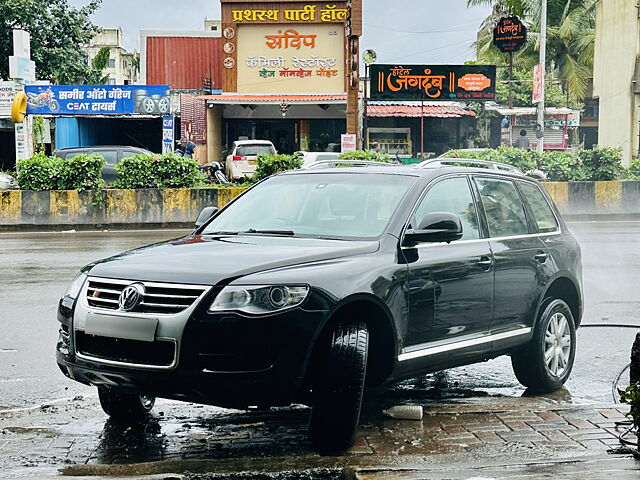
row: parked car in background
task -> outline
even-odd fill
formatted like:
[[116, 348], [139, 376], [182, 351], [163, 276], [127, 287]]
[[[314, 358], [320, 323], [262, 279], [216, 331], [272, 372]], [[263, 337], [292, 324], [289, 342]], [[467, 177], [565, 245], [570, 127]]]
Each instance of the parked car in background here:
[[307, 168], [314, 164], [314, 163], [334, 160], [338, 160], [340, 153], [338, 152], [315, 152], [299, 151], [294, 154], [298, 156], [302, 159], [303, 163], [302, 167]]
[[543, 187], [531, 178], [503, 170], [432, 164], [429, 168], [381, 165], [295, 170], [266, 178], [220, 210], [207, 206], [188, 237], [137, 249], [83, 267], [59, 303], [57, 361], [66, 376], [97, 388], [103, 410], [115, 420], [134, 422], [150, 413], [156, 396], [234, 408], [265, 407], [303, 403], [312, 407], [308, 433], [315, 448], [323, 454], [337, 454], [350, 447], [356, 437], [364, 388], [509, 354], [517, 379], [532, 392], [557, 391], [570, 376], [576, 349], [576, 331], [582, 316], [581, 251]]
[[102, 173], [103, 180], [108, 183], [113, 182], [116, 178], [115, 165], [124, 158], [140, 154], [147, 155], [154, 155], [154, 153], [143, 148], [128, 146], [106, 145], [108, 146], [96, 146], [61, 149], [54, 151], [54, 156], [64, 159], [69, 159], [80, 154], [98, 154], [104, 157], [106, 162], [103, 168]]
[[231, 180], [240, 180], [247, 179], [252, 177], [257, 167], [257, 156], [261, 154], [277, 154], [276, 150], [272, 142], [267, 140], [236, 140], [232, 145], [226, 158], [225, 167], [227, 177]]
[[17, 189], [18, 187], [14, 179], [11, 175], [1, 172], [0, 173], [0, 189]]

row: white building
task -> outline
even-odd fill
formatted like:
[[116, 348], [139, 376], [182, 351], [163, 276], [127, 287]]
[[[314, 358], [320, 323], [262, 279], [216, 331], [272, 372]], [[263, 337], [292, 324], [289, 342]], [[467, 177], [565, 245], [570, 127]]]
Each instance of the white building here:
[[103, 71], [103, 75], [108, 76], [107, 84], [113, 84], [124, 85], [137, 83], [140, 69], [140, 57], [138, 52], [127, 52], [124, 47], [123, 33], [121, 28], [115, 29], [104, 29], [91, 40], [85, 50], [87, 51], [89, 64], [93, 60], [100, 50], [104, 47], [110, 47], [110, 57], [107, 66]]

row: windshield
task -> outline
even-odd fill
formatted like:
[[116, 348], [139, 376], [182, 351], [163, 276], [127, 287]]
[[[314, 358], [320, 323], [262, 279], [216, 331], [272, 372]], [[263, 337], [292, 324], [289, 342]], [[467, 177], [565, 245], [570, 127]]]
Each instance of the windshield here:
[[360, 174], [328, 174], [284, 175], [270, 178], [249, 191], [226, 209], [206, 227], [202, 234], [223, 233], [260, 233], [347, 239], [352, 238], [376, 238], [382, 234], [401, 200], [416, 179], [412, 176], [358, 173]]
[[253, 144], [251, 145], [239, 145], [236, 151], [236, 155], [241, 156], [254, 156], [260, 154], [275, 154], [275, 149], [271, 145], [263, 144]]

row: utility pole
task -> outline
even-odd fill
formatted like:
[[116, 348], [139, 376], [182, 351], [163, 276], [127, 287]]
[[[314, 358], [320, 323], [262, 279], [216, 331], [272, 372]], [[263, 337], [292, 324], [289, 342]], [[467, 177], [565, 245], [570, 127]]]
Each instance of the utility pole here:
[[539, 128], [537, 150], [539, 153], [543, 153], [544, 149], [544, 131], [545, 127], [544, 123], [545, 111], [545, 88], [546, 66], [546, 48], [547, 14], [547, 0], [542, 0], [541, 16], [540, 21], [540, 64], [542, 73], [541, 86], [541, 99], [538, 105], [537, 123]]

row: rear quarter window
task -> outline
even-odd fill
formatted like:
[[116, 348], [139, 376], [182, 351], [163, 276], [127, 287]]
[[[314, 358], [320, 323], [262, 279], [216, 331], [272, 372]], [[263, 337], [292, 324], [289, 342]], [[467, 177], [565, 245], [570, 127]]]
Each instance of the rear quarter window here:
[[532, 211], [537, 228], [539, 232], [555, 232], [558, 228], [558, 223], [552, 209], [543, 193], [537, 185], [532, 183], [519, 181], [518, 184]]

